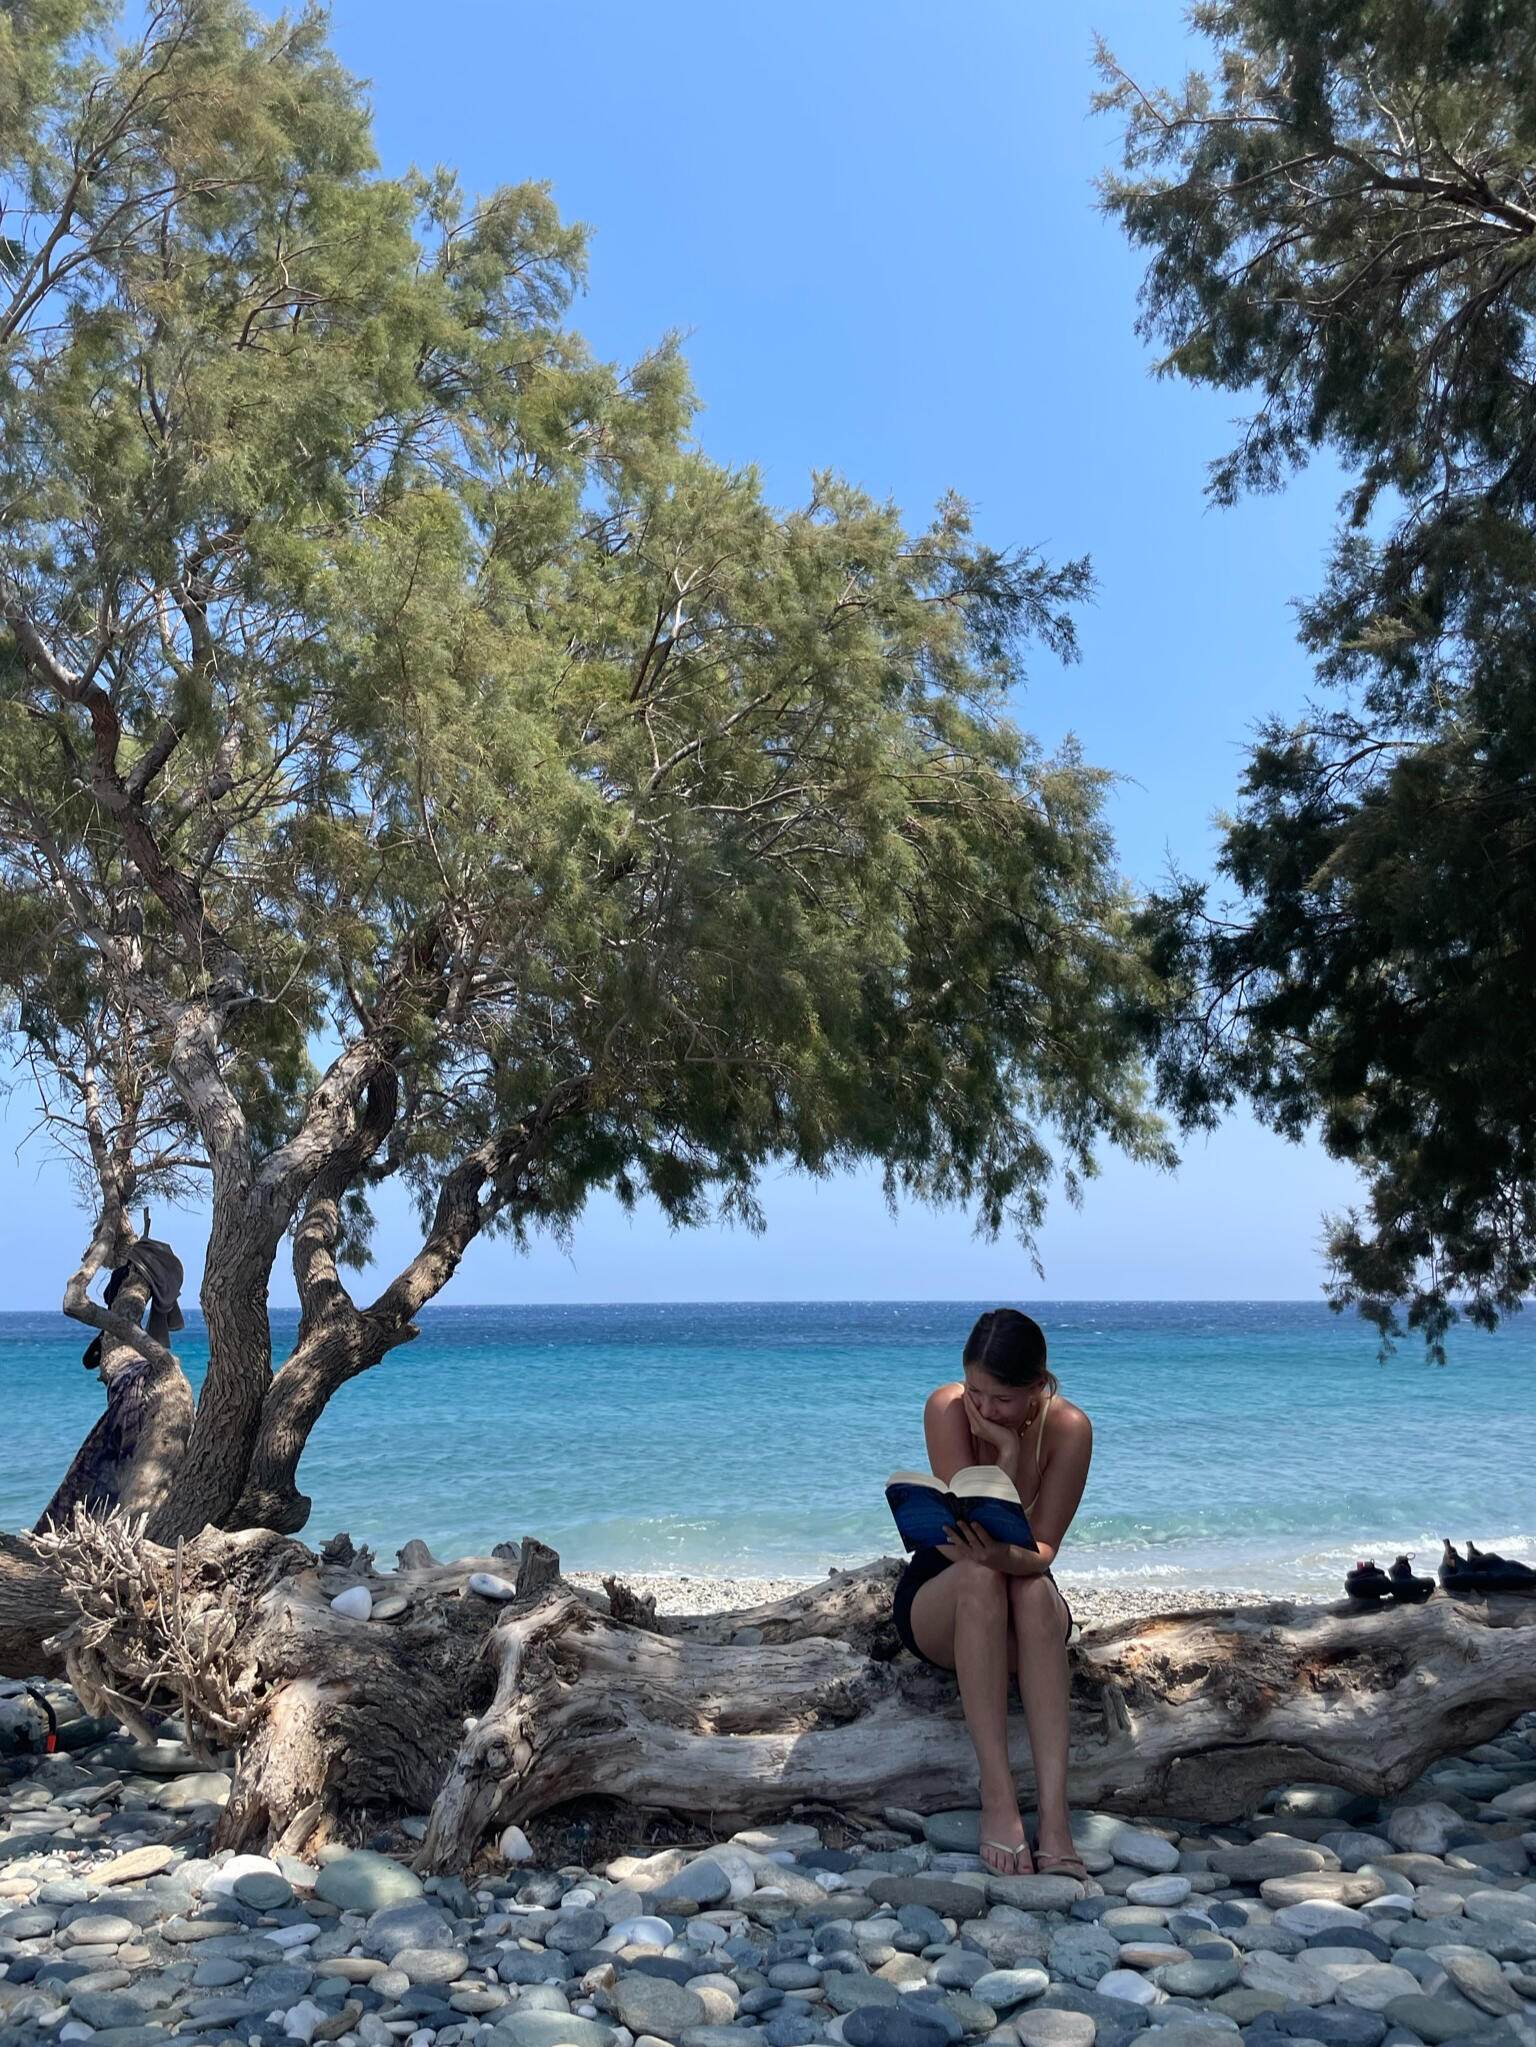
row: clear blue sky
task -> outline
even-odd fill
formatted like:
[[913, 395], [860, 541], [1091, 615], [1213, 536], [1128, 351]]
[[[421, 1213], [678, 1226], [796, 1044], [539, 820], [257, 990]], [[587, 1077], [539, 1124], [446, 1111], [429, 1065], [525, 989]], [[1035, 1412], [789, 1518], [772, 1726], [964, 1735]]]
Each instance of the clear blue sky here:
[[[1017, 708], [1020, 722], [1051, 744], [1075, 732], [1091, 760], [1121, 775], [1111, 808], [1127, 873], [1153, 883], [1169, 858], [1204, 872], [1255, 721], [1302, 707], [1310, 677], [1293, 637], [1293, 601], [1316, 588], [1334, 513], [1331, 471], [1226, 513], [1205, 506], [1205, 464], [1225, 446], [1233, 405], [1158, 379], [1133, 331], [1138, 264], [1096, 208], [1091, 182], [1117, 149], [1113, 124], [1089, 114], [1095, 29], [1142, 78], [1169, 81], [1192, 56], [1174, 0], [962, 0], [943, 10], [912, 0], [784, 0], [770, 9], [701, 0], [593, 1], [574, 11], [514, 0], [338, 0], [332, 36], [345, 63], [370, 82], [385, 166], [456, 164], [470, 190], [525, 176], [550, 180], [563, 213], [592, 227], [590, 292], [573, 316], [601, 353], [623, 360], [681, 329], [703, 401], [702, 441], [721, 460], [756, 463], [782, 502], [802, 495], [812, 468], [833, 467], [920, 517], [948, 487], [970, 498], [986, 539], [1092, 556], [1101, 591], [1082, 621], [1083, 662], [1066, 671], [1039, 658]], [[1190, 1150], [1172, 1178], [1110, 1160], [1078, 1213], [1058, 1202], [1042, 1237], [1043, 1286], [1015, 1246], [975, 1243], [966, 1218], [911, 1209], [892, 1224], [872, 1180], [770, 1183], [766, 1237], [716, 1230], [673, 1237], [657, 1220], [594, 1205], [568, 1257], [546, 1242], [522, 1259], [504, 1245], [477, 1246], [447, 1298], [467, 1301], [856, 1297], [1303, 1297], [1318, 1287], [1320, 1217], [1349, 1203], [1355, 1182], [1313, 1148], [1288, 1146], [1239, 1118]], [[0, 1153], [0, 1191], [9, 1217], [0, 1307], [54, 1306], [87, 1232], [63, 1174], [34, 1143], [12, 1156], [29, 1121], [23, 1096], [11, 1101]], [[404, 1209], [384, 1214], [380, 1255], [410, 1255]], [[197, 1272], [195, 1226], [159, 1218]]]

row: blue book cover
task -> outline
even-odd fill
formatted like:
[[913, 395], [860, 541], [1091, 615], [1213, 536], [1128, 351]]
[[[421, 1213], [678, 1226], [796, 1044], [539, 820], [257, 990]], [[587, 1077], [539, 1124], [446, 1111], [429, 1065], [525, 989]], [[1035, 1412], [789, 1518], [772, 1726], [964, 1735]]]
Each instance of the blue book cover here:
[[894, 1472], [886, 1486], [886, 1497], [907, 1551], [942, 1545], [949, 1540], [957, 1519], [965, 1519], [1001, 1542], [1033, 1550], [1037, 1547], [1015, 1487], [1002, 1472], [991, 1466], [972, 1466], [957, 1471], [947, 1485], [929, 1473]]

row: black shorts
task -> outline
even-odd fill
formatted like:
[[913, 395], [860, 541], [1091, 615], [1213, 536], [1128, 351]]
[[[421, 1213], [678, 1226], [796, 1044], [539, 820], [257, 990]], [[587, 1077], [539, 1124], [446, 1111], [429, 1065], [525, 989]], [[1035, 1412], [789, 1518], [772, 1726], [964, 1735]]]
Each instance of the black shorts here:
[[[951, 1562], [938, 1547], [921, 1547], [912, 1554], [896, 1585], [893, 1597], [892, 1616], [897, 1633], [904, 1647], [921, 1660], [931, 1662], [918, 1647], [912, 1632], [911, 1612], [914, 1599], [921, 1587], [950, 1567]], [[1066, 1634], [1070, 1639], [1073, 1623], [1070, 1610], [1051, 1573], [1044, 1573], [1067, 1607]]]

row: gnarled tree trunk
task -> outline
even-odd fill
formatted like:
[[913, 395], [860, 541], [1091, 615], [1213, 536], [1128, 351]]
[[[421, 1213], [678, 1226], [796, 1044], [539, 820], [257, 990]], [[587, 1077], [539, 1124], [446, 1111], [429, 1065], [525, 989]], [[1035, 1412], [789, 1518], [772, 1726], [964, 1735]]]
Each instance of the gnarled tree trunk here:
[[0, 1674], [17, 1677], [63, 1675], [64, 1654], [52, 1645], [52, 1639], [78, 1617], [78, 1608], [65, 1592], [59, 1573], [39, 1559], [25, 1538], [0, 1533]]
[[[952, 1677], [901, 1655], [888, 1617], [895, 1559], [837, 1575], [789, 1599], [737, 1614], [660, 1620], [612, 1580], [607, 1601], [559, 1579], [552, 1551], [525, 1542], [516, 1597], [485, 1597], [468, 1587], [473, 1570], [505, 1571], [505, 1558], [437, 1565], [414, 1545], [391, 1574], [343, 1547], [322, 1557], [271, 1533], [206, 1534], [177, 1553], [155, 1547], [115, 1523], [79, 1522], [44, 1541], [46, 1561], [66, 1585], [77, 1618], [62, 1636], [65, 1661], [87, 1705], [149, 1722], [148, 1676], [164, 1672], [194, 1740], [236, 1750], [235, 1788], [217, 1836], [220, 1846], [300, 1845], [318, 1833], [367, 1830], [392, 1813], [432, 1810], [421, 1861], [434, 1869], [466, 1867], [495, 1829], [589, 1794], [724, 1825], [781, 1812], [801, 1800], [930, 1808], [973, 1800], [976, 1768]], [[1221, 1608], [1089, 1631], [1073, 1649], [1071, 1795], [1080, 1803], [1217, 1820], [1246, 1813], [1273, 1784], [1298, 1776], [1391, 1797], [1440, 1755], [1490, 1736], [1536, 1702], [1536, 1598], [1375, 1609]], [[373, 1599], [372, 1618], [345, 1618], [329, 1602], [345, 1587], [362, 1585]], [[1033, 1786], [1023, 1720], [1014, 1716], [1011, 1746], [1021, 1792]]]
[[268, 1390], [237, 1509], [230, 1519], [234, 1527], [263, 1527], [292, 1534], [305, 1527], [312, 1502], [297, 1486], [297, 1469], [310, 1433], [334, 1392], [416, 1334], [413, 1326], [390, 1332], [347, 1304], [339, 1303], [322, 1318], [301, 1329], [299, 1342]]
[[85, 1354], [107, 1389], [107, 1410], [92, 1427], [36, 1525], [43, 1528], [64, 1524], [78, 1504], [93, 1512], [121, 1511], [126, 1515], [147, 1515], [152, 1536], [164, 1534], [154, 1516], [170, 1495], [193, 1422], [194, 1404], [190, 1387], [175, 1355], [166, 1347], [171, 1334], [164, 1314], [152, 1311], [149, 1282], [138, 1272], [130, 1272], [113, 1299], [113, 1319], [136, 1330], [150, 1309], [149, 1341], [142, 1350], [106, 1329], [99, 1333]]

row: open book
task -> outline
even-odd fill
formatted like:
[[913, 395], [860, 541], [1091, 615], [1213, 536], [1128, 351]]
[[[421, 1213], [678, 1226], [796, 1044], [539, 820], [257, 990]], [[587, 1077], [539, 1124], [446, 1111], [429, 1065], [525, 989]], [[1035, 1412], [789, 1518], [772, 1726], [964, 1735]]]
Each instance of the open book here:
[[1037, 1547], [1016, 1489], [1004, 1473], [992, 1465], [960, 1468], [947, 1485], [930, 1473], [895, 1472], [887, 1483], [886, 1497], [907, 1550], [945, 1544], [958, 1517], [963, 1518], [1000, 1541], [1033, 1550]]

